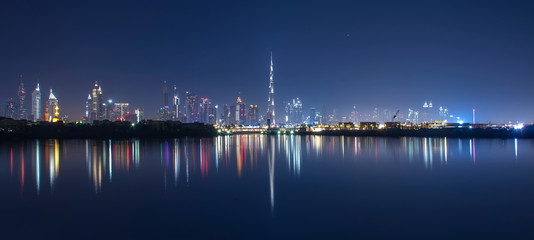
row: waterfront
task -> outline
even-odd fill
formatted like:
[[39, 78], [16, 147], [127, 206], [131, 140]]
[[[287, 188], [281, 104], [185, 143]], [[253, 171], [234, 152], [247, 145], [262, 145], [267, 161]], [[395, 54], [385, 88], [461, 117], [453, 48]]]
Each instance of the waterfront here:
[[191, 138], [148, 140], [33, 140], [0, 142], [0, 201], [3, 205], [1, 237], [7, 239], [16, 237], [159, 238], [249, 238], [396, 238], [459, 238], [488, 237], [525, 238], [534, 236], [530, 226], [534, 221], [534, 176], [534, 139], [391, 138], [369, 137], [266, 135], [234, 135], [209, 138]]

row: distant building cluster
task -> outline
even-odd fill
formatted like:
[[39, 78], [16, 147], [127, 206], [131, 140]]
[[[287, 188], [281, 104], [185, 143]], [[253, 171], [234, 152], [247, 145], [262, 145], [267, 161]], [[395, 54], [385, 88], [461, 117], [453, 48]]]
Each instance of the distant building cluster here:
[[39, 83], [38, 82], [31, 96], [30, 111], [28, 111], [28, 104], [26, 101], [27, 94], [23, 79], [23, 75], [21, 73], [19, 80], [17, 94], [16, 98], [9, 98], [5, 106], [4, 117], [11, 118], [17, 120], [30, 120], [35, 122], [40, 121], [54, 122], [63, 121], [68, 121], [68, 116], [64, 115], [60, 115], [59, 101], [53, 93], [52, 89], [50, 89], [50, 93], [48, 98], [45, 103], [45, 112], [42, 111], [42, 97]]
[[[433, 105], [432, 101], [425, 101], [421, 107], [408, 108], [407, 112], [396, 109], [382, 109], [376, 106], [369, 112], [360, 112], [354, 105], [349, 114], [340, 114], [337, 108], [329, 109], [325, 106], [320, 109], [311, 106], [305, 114], [303, 104], [300, 98], [294, 98], [288, 101], [282, 101], [280, 108], [284, 108], [282, 114], [275, 115], [274, 67], [271, 53], [269, 80], [266, 111], [262, 113], [259, 109], [259, 105], [247, 103], [242, 96], [238, 96], [233, 103], [218, 105], [214, 103], [212, 98], [206, 97], [200, 97], [192, 91], [186, 91], [181, 97], [176, 84], [170, 90], [165, 80], [163, 84], [161, 105], [156, 109], [158, 121], [178, 121], [184, 123], [200, 123], [223, 126], [258, 126], [281, 127], [297, 127], [301, 125], [332, 125], [340, 123], [350, 123], [354, 124], [369, 123], [364, 125], [374, 126], [374, 123], [400, 122], [414, 124], [441, 122], [459, 123], [464, 122], [461, 118], [450, 113], [446, 107]], [[31, 111], [27, 111], [26, 91], [22, 76], [20, 74], [17, 94], [16, 97], [9, 98], [5, 106], [4, 116], [9, 118], [51, 122], [68, 121], [68, 116], [60, 114], [59, 102], [51, 89], [42, 112], [42, 99], [40, 87], [38, 82], [31, 96]], [[96, 82], [87, 96], [82, 122], [87, 123], [104, 120], [115, 121], [125, 121], [136, 123], [145, 120], [145, 112], [143, 108], [132, 108], [128, 102], [115, 102], [109, 98], [105, 100], [102, 86]], [[473, 123], [475, 123], [475, 109], [473, 109]]]
[[96, 81], [92, 90], [88, 95], [85, 106], [85, 113], [82, 121], [86, 123], [92, 123], [95, 121], [109, 120], [110, 121], [126, 121], [134, 123], [137, 123], [144, 119], [144, 110], [140, 108], [136, 108], [134, 111], [130, 111], [130, 103], [113, 102], [113, 100], [109, 99], [105, 102], [102, 87]]

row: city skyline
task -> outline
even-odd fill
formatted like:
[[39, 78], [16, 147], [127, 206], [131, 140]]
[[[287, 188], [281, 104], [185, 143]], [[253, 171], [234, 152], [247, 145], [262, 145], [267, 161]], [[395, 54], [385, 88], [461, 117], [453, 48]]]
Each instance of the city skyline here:
[[[0, 28], [6, 37], [0, 40], [7, 61], [0, 69], [0, 78], [4, 84], [0, 92], [2, 104], [17, 97], [18, 75], [24, 74], [26, 115], [30, 113], [31, 90], [38, 82], [45, 93], [50, 88], [61, 101], [61, 114], [69, 115], [71, 120], [81, 120], [88, 89], [96, 81], [103, 86], [103, 90], [111, 99], [145, 109], [146, 118], [156, 119], [160, 107], [162, 82], [167, 81], [171, 93], [175, 84], [182, 97], [186, 91], [195, 92], [199, 97], [208, 97], [214, 105], [232, 103], [238, 95], [249, 104], [258, 105], [260, 116], [266, 112], [266, 92], [269, 76], [269, 54], [274, 52], [276, 78], [276, 113], [284, 112], [283, 102], [299, 98], [304, 112], [309, 113], [312, 107], [318, 112], [337, 110], [340, 115], [349, 116], [355, 106], [361, 112], [373, 112], [375, 107], [407, 115], [410, 110], [428, 101], [444, 107], [470, 122], [473, 107], [480, 122], [534, 122], [534, 112], [530, 107], [531, 96], [528, 90], [533, 87], [532, 73], [534, 31], [530, 25], [534, 18], [527, 10], [531, 4], [518, 4], [478, 2], [461, 3], [455, 1], [433, 5], [422, 3], [393, 3], [386, 6], [375, 3], [341, 3], [324, 7], [318, 3], [258, 3], [240, 4], [238, 9], [234, 3], [165, 3], [152, 5], [148, 8], [142, 3], [133, 3], [121, 11], [104, 11], [95, 4], [52, 5], [9, 3], [6, 9], [16, 9], [18, 15], [6, 10], [3, 19], [14, 24]], [[98, 15], [103, 17], [94, 22], [85, 22], [83, 16]], [[107, 9], [121, 9], [122, 5], [110, 2]], [[223, 13], [237, 16], [216, 21]], [[200, 16], [189, 14], [186, 10], [200, 10]], [[36, 33], [43, 37], [42, 42], [32, 38]], [[244, 23], [239, 17], [249, 19]], [[138, 14], [146, 18], [138, 19]]]

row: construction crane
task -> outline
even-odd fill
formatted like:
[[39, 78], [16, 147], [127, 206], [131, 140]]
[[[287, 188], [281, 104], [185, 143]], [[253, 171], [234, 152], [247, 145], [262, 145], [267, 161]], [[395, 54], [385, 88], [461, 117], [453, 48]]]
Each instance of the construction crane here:
[[391, 122], [394, 122], [395, 118], [396, 119], [399, 112], [399, 110], [397, 110], [395, 114], [393, 116]]

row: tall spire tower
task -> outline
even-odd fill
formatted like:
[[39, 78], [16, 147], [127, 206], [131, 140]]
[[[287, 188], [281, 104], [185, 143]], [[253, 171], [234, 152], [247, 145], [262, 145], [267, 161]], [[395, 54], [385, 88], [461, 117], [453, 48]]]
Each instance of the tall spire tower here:
[[268, 106], [267, 110], [266, 119], [271, 122], [270, 123], [269, 127], [274, 126], [275, 126], [275, 114], [274, 95], [274, 89], [273, 70], [273, 66], [272, 53], [271, 51], [270, 71], [270, 76], [269, 93]]

